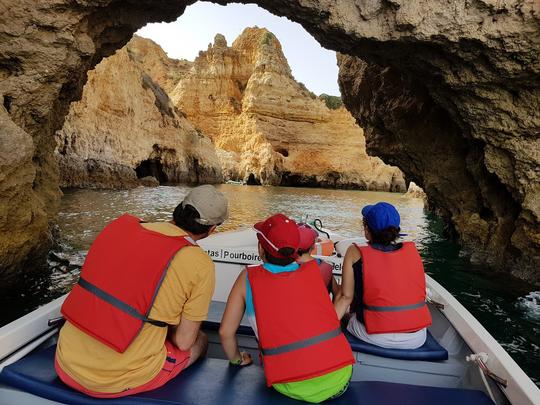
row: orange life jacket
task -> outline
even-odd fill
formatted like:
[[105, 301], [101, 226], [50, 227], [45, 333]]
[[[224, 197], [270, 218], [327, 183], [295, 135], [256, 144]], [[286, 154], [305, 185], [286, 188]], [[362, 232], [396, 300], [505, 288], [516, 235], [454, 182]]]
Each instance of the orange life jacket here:
[[367, 332], [371, 334], [386, 333], [413, 332], [428, 326], [432, 323], [430, 312], [425, 302], [426, 296], [426, 287], [424, 270], [421, 258], [413, 242], [404, 242], [402, 247], [394, 251], [384, 252], [368, 246], [360, 246], [356, 245], [362, 256], [363, 294], [363, 309], [364, 321]]
[[310, 253], [311, 255], [324, 256], [331, 256], [334, 252], [334, 244], [332, 240], [328, 239], [324, 240], [321, 240], [315, 243], [313, 248], [311, 252]]
[[97, 237], [90, 248], [82, 269], [80, 279], [66, 298], [61, 310], [66, 319], [81, 330], [118, 352], [123, 353], [139, 333], [145, 322], [160, 327], [166, 327], [167, 323], [147, 318], [171, 261], [180, 248], [196, 244], [191, 238], [168, 236], [143, 228], [138, 218], [125, 214], [107, 225]]
[[299, 381], [323, 375], [354, 363], [355, 361], [350, 347], [340, 328], [340, 324], [315, 261], [310, 261], [303, 264], [296, 271], [274, 274], [266, 270], [261, 265], [248, 267], [247, 273], [252, 292], [259, 340], [267, 386], [279, 383]]

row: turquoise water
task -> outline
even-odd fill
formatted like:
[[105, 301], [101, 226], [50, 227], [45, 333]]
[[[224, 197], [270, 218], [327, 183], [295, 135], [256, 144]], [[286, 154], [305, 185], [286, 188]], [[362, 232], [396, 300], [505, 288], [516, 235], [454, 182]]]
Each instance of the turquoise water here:
[[[282, 212], [297, 219], [308, 215], [308, 219], [320, 218], [326, 227], [346, 236], [362, 236], [360, 210], [364, 205], [384, 200], [396, 205], [402, 217], [402, 231], [408, 235], [404, 239], [415, 240], [424, 260], [426, 271], [452, 293], [489, 331], [538, 385], [540, 378], [540, 295], [534, 287], [509, 277], [493, 273], [487, 268], [472, 265], [462, 258], [457, 245], [442, 238], [442, 224], [435, 216], [424, 213], [422, 201], [393, 193], [273, 187], [221, 185], [220, 188], [230, 200], [230, 219], [220, 228], [225, 231], [249, 225], [275, 212]], [[82, 264], [85, 253], [94, 238], [104, 225], [124, 212], [139, 216], [148, 221], [169, 220], [173, 209], [189, 190], [187, 186], [144, 188], [122, 191], [66, 190], [58, 220], [58, 245], [55, 249], [59, 257], [65, 257], [73, 264]], [[45, 269], [40, 276], [29, 275], [21, 280], [21, 286], [0, 297], [0, 305], [4, 308], [0, 322], [6, 323], [68, 291], [79, 275], [76, 266], [58, 265], [56, 257], [52, 272]]]

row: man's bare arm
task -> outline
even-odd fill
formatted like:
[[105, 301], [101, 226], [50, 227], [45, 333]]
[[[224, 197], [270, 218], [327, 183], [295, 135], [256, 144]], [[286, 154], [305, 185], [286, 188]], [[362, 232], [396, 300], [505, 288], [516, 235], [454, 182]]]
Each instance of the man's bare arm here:
[[201, 325], [201, 321], [193, 321], [183, 318], [179, 325], [171, 329], [170, 336], [170, 340], [181, 350], [187, 351], [194, 345], [198, 335]]

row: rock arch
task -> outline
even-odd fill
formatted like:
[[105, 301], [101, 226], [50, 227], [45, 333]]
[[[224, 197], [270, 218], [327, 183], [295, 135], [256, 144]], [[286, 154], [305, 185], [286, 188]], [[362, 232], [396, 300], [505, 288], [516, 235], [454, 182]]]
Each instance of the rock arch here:
[[[540, 99], [539, 4], [533, 0], [521, 0], [511, 3], [492, 0], [452, 1], [394, 0], [258, 0], [250, 1], [301, 24], [324, 46], [340, 53], [340, 82], [345, 104], [365, 129], [368, 150], [399, 166], [407, 176], [425, 189], [433, 205], [439, 208], [476, 260], [511, 269], [515, 275], [538, 283], [540, 263], [540, 177], [539, 168]], [[61, 126], [70, 103], [79, 97], [89, 69], [127, 42], [135, 31], [148, 22], [175, 20], [193, 0], [147, 0], [51, 1], [9, 0], [0, 16], [0, 93], [4, 102], [0, 111], [0, 276], [5, 280], [28, 261], [43, 257], [50, 238], [47, 224], [54, 216], [59, 202], [58, 175], [53, 155], [53, 133]]]

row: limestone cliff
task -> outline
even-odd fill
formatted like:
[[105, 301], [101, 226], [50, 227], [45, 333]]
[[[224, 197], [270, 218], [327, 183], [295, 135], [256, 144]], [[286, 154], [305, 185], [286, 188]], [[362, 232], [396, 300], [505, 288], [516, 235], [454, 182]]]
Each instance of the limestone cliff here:
[[150, 41], [134, 38], [127, 46], [101, 62], [89, 75], [81, 101], [73, 103], [63, 128], [57, 134], [58, 154], [62, 186], [120, 188], [131, 187], [138, 184], [137, 177], [154, 176], [162, 183], [191, 182], [218, 182], [222, 180], [220, 165], [211, 141], [195, 129], [171, 103], [165, 91], [150, 77], [149, 73], [158, 76], [166, 83], [172, 79], [168, 75], [169, 67], [174, 67], [174, 72], [179, 72], [188, 62], [170, 61], [158, 46], [148, 46]]
[[131, 60], [135, 61], [154, 81], [160, 85], [167, 94], [171, 92], [181, 79], [185, 77], [191, 69], [193, 65], [191, 61], [173, 59], [169, 58], [163, 49], [157, 44], [151, 40], [135, 35], [126, 46], [127, 52], [129, 53]]
[[[427, 193], [431, 206], [437, 207], [473, 262], [487, 263], [497, 268], [511, 271], [516, 276], [538, 282], [540, 263], [540, 4], [536, 1], [456, 3], [452, 9], [442, 7], [439, 16], [415, 2], [397, 1], [392, 9], [380, 3], [370, 11], [359, 7], [359, 12], [368, 14], [366, 21], [358, 26], [360, 32], [369, 32], [380, 46], [379, 50], [371, 49], [362, 59], [352, 56], [340, 56], [340, 85], [345, 103], [366, 131], [368, 152], [381, 157], [387, 162], [398, 166]], [[375, 21], [388, 21], [389, 27], [376, 27]]]
[[[239, 178], [250, 183], [277, 185], [301, 185], [354, 188], [390, 191], [405, 191], [405, 181], [397, 168], [387, 166], [379, 158], [367, 157], [362, 129], [358, 127], [350, 114], [342, 107], [336, 110], [328, 108], [326, 104], [294, 79], [278, 40], [270, 31], [260, 28], [247, 28], [229, 48], [223, 35], [216, 35], [214, 43], [198, 56], [191, 71], [181, 79], [171, 94], [172, 100], [194, 125], [210, 136], [217, 147], [226, 151], [221, 153], [223, 165], [229, 178]], [[235, 164], [228, 162], [233, 157]]]
[[58, 167], [54, 154], [55, 144], [54, 133], [62, 127], [71, 102], [79, 98], [86, 79], [86, 72], [102, 59], [124, 45], [138, 28], [150, 21], [171, 21], [184, 11], [186, 3], [156, 0], [144, 7], [144, 12], [138, 7], [143, 3], [104, 1], [97, 2], [43, 1], [17, 0], [0, 3], [0, 100], [4, 107], [0, 124], [2, 158], [0, 182], [0, 273], [4, 287], [16, 281], [21, 273], [40, 268], [45, 261], [45, 255], [51, 243], [49, 224], [55, 219], [60, 198]]
[[10, 269], [21, 263], [28, 264], [37, 259], [46, 252], [46, 244], [38, 248], [28, 235], [33, 235], [37, 238], [50, 239], [47, 233], [46, 208], [41, 199], [37, 198], [33, 190], [36, 179], [36, 171], [32, 163], [32, 159], [34, 152], [34, 145], [31, 137], [11, 121], [8, 113], [4, 107], [0, 106], [0, 276], [9, 276], [1, 270]]
[[[342, 67], [345, 79], [341, 81], [346, 104], [366, 130], [368, 148], [373, 153], [379, 149], [369, 145], [386, 145], [407, 175], [424, 188], [434, 206], [442, 210], [464, 244], [478, 260], [492, 262], [520, 277], [540, 283], [540, 201], [538, 141], [540, 114], [540, 4], [533, 0], [500, 1], [424, 0], [251, 0], [272, 12], [302, 24], [323, 46], [360, 59], [373, 65], [372, 76], [380, 85], [367, 92], [362, 87], [362, 77], [354, 78], [354, 72], [366, 71], [352, 60]], [[1, 215], [0, 272], [4, 281], [21, 269], [28, 256], [20, 251], [43, 251], [47, 244], [47, 222], [54, 219], [59, 200], [57, 167], [54, 155], [54, 132], [61, 128], [71, 102], [80, 98], [87, 72], [103, 58], [126, 44], [136, 30], [149, 22], [175, 20], [193, 0], [144, 0], [56, 1], [6, 0], [0, 6], [0, 94], [7, 116], [0, 121], [3, 151], [23, 138], [27, 147], [20, 157], [9, 156], [2, 165], [2, 173], [25, 172], [24, 178], [1, 177], [0, 190], [11, 189], [10, 194], [0, 193], [0, 205], [18, 212], [17, 216]], [[381, 82], [395, 85], [394, 91], [407, 93], [401, 107], [384, 114], [374, 112], [382, 106], [394, 107], [382, 96], [392, 90]], [[460, 174], [437, 170], [447, 159]], [[403, 132], [394, 130], [400, 121], [416, 126]], [[428, 155], [432, 150], [445, 150], [435, 159]], [[7, 246], [11, 233], [18, 233], [20, 237]]]

